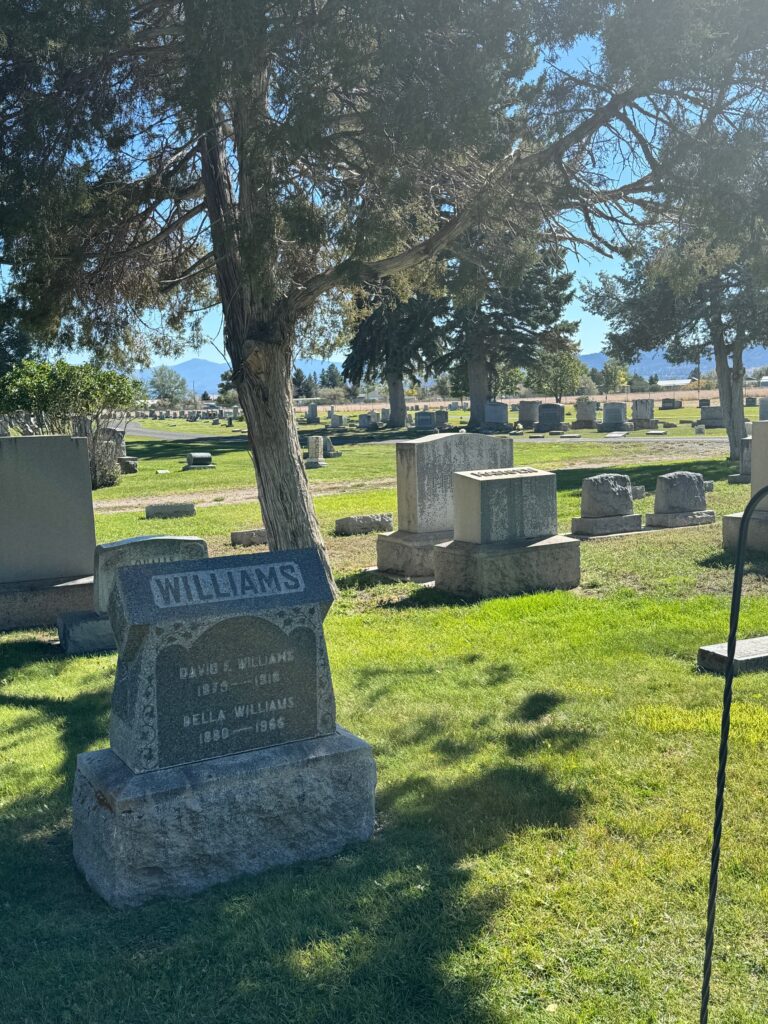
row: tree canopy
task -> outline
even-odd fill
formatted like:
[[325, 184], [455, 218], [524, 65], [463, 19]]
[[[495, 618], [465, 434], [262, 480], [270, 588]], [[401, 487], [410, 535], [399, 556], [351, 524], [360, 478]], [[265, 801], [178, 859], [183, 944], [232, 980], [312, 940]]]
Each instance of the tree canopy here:
[[[201, 311], [221, 305], [225, 343], [248, 424], [269, 541], [286, 547], [323, 546], [304, 476], [300, 445], [290, 411], [290, 368], [297, 326], [323, 296], [402, 275], [450, 248], [457, 252], [472, 229], [503, 237], [545, 229], [560, 242], [583, 241], [605, 252], [652, 200], [657, 167], [681, 136], [694, 150], [707, 125], [738, 125], [765, 93], [765, 0], [636, 0], [618, 5], [612, 0], [404, 0], [396, 5], [380, 0], [292, 0], [270, 5], [251, 0], [148, 0], [39, 0], [32, 13], [24, 0], [6, 0], [0, 68], [0, 108], [5, 132], [0, 157], [2, 257], [9, 269], [5, 317], [38, 337], [87, 348], [115, 362], [148, 342], [165, 349], [199, 334]], [[588, 39], [594, 55], [580, 62], [570, 56], [574, 42]]]

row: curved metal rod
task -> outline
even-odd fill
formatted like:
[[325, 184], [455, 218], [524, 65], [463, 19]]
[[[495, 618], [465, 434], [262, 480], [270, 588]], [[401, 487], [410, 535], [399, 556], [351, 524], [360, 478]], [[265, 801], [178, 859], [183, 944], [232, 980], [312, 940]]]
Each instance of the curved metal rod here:
[[740, 526], [736, 555], [731, 605], [722, 711], [716, 793], [707, 912], [707, 920], [700, 1011], [700, 1024], [708, 1024], [709, 1015], [710, 989], [722, 830], [734, 671], [737, 638], [749, 522], [758, 505], [768, 497], [768, 485], [755, 493], [746, 506]]

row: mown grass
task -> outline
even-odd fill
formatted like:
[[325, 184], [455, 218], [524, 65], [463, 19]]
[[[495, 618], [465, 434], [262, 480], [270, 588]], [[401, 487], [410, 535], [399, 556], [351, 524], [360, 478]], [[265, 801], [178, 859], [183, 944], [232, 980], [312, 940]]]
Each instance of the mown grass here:
[[[138, 474], [123, 476], [117, 486], [101, 489], [94, 495], [96, 503], [144, 498], [159, 498], [172, 494], [195, 494], [226, 495], [230, 490], [255, 488], [254, 470], [246, 439], [155, 440], [143, 438], [128, 442], [128, 453], [140, 460]], [[577, 462], [581, 465], [638, 464], [656, 460], [660, 443], [650, 442], [641, 444], [607, 441], [596, 436], [594, 441], [564, 442], [515, 440], [514, 459], [518, 465], [528, 464], [547, 469], [557, 469]], [[365, 435], [342, 435], [333, 439], [343, 457], [329, 460], [324, 468], [308, 471], [310, 486], [317, 488], [330, 484], [350, 482], [359, 485], [378, 480], [395, 479], [395, 446], [382, 440], [372, 441]], [[216, 469], [184, 471], [186, 452], [203, 449], [212, 453]], [[690, 456], [681, 451], [679, 460], [690, 460]]]
[[[72, 780], [77, 752], [105, 746], [115, 656], [62, 659], [50, 633], [9, 635], [0, 639], [0, 900], [8, 922], [0, 940], [1, 1019], [9, 1024], [232, 1024], [390, 1024], [682, 1024], [696, 1019], [722, 680], [695, 672], [696, 648], [725, 638], [732, 564], [720, 549], [720, 525], [583, 543], [580, 590], [468, 603], [407, 583], [391, 583], [361, 569], [373, 561], [374, 538], [333, 538], [332, 520], [351, 511], [394, 511], [394, 488], [372, 488], [315, 498], [342, 590], [325, 624], [341, 723], [373, 744], [379, 773], [376, 836], [339, 857], [221, 886], [191, 900], [160, 901], [136, 911], [112, 911], [89, 890], [73, 866], [69, 829]], [[768, 892], [765, 871], [765, 763], [768, 752], [768, 673], [737, 679], [714, 984], [713, 1022], [755, 1024], [768, 1014]], [[188, 521], [144, 521], [139, 512], [98, 513], [96, 530], [103, 540], [155, 530], [198, 533], [221, 545], [229, 530], [259, 522], [257, 503], [212, 505]], [[767, 564], [751, 563], [742, 622], [744, 636], [766, 632]], [[726, 485], [727, 462], [711, 459], [689, 464], [717, 482], [709, 501], [720, 513], [744, 507], [749, 488]], [[591, 470], [563, 468], [558, 473], [561, 524], [577, 513], [579, 481]], [[622, 466], [647, 487], [674, 463]]]

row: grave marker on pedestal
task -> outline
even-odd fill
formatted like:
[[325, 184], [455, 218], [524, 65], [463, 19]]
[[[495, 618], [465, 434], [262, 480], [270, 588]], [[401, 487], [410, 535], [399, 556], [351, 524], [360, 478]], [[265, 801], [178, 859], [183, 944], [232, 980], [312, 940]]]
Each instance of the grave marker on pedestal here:
[[557, 535], [557, 503], [555, 474], [528, 467], [460, 472], [454, 475], [456, 513], [454, 540], [437, 545], [434, 552], [435, 586], [450, 593], [474, 597], [505, 596], [544, 590], [569, 589], [578, 586], [580, 579], [580, 545], [577, 539]]
[[117, 638], [119, 654], [110, 725], [110, 748], [79, 755], [73, 797], [73, 842], [76, 862], [93, 888], [114, 906], [138, 905], [156, 896], [189, 895], [228, 879], [296, 861], [331, 856], [350, 842], [368, 839], [373, 827], [375, 768], [369, 745], [336, 726], [334, 699], [322, 623], [333, 600], [322, 563], [314, 549], [121, 569], [110, 602], [110, 618]]
[[435, 544], [451, 539], [454, 519], [453, 474], [459, 470], [496, 468], [513, 465], [513, 443], [510, 438], [460, 432], [433, 436], [396, 443], [396, 459], [398, 510], [398, 530], [392, 533], [382, 533], [377, 539], [377, 562], [379, 570], [416, 578], [431, 578], [434, 571], [433, 552]]

